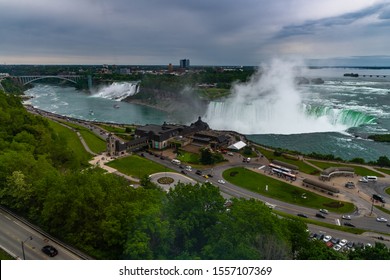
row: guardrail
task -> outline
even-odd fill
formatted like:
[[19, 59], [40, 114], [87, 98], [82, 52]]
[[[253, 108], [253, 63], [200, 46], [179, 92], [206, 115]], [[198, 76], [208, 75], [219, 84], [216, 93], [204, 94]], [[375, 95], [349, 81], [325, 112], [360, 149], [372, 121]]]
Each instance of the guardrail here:
[[25, 219], [19, 216], [8, 209], [2, 206], [0, 206], [0, 210], [4, 211], [5, 212], [12, 217], [22, 223], [31, 228], [46, 238], [49, 239], [60, 246], [61, 246], [74, 254], [84, 260], [92, 260], [93, 258], [82, 252], [77, 249], [73, 248], [72, 246], [68, 245], [54, 237], [47, 233], [37, 226], [29, 222]]

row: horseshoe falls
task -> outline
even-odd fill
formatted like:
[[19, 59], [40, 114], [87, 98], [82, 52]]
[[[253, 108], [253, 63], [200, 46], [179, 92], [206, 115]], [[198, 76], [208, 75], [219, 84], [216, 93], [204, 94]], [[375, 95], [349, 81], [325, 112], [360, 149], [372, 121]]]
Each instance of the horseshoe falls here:
[[[205, 115], [203, 117], [213, 129], [228, 130], [235, 130], [245, 135], [250, 140], [266, 146], [298, 151], [304, 153], [316, 152], [323, 154], [332, 154], [347, 160], [359, 157], [368, 160], [375, 160], [384, 155], [390, 157], [390, 144], [367, 140], [367, 135], [390, 133], [390, 69], [381, 69], [321, 68], [311, 69], [300, 67], [293, 63], [275, 60], [269, 65], [262, 66], [259, 71], [247, 83], [238, 83], [233, 87], [230, 97], [223, 100], [210, 102]], [[320, 78], [324, 80], [323, 84], [312, 84], [297, 85], [294, 78], [303, 76], [309, 79]], [[360, 77], [345, 77], [343, 73], [349, 73], [354, 71], [358, 73]]]

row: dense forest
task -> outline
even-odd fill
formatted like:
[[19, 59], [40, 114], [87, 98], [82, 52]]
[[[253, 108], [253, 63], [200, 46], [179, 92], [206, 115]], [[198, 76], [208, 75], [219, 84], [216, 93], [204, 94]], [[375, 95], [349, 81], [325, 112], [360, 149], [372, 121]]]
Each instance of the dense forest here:
[[0, 200], [2, 205], [25, 217], [51, 234], [80, 249], [98, 259], [345, 259], [349, 257], [357, 259], [382, 258], [389, 258], [390, 254], [388, 249], [378, 245], [369, 250], [362, 250], [348, 256], [326, 248], [323, 243], [309, 241], [305, 223], [297, 219], [281, 219], [275, 215], [262, 202], [255, 200], [233, 199], [228, 202], [221, 196], [218, 188], [210, 184], [185, 185], [180, 184], [174, 189], [167, 193], [153, 184], [145, 177], [140, 188], [131, 188], [126, 180], [115, 175], [106, 174], [97, 168], [91, 168], [84, 159], [75, 157], [64, 138], [52, 129], [47, 120], [39, 116], [32, 115], [25, 110], [17, 96], [0, 93]]

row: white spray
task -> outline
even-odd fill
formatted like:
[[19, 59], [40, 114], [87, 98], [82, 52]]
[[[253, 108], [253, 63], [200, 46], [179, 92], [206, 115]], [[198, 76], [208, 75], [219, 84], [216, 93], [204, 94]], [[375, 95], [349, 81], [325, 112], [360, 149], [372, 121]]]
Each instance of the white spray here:
[[263, 65], [260, 71], [251, 77], [250, 81], [246, 83], [239, 83], [233, 86], [231, 96], [222, 102], [210, 102], [204, 118], [213, 129], [230, 130], [234, 130], [246, 134], [267, 134], [271, 133], [280, 134], [292, 134], [335, 131], [342, 131], [348, 128], [344, 125], [332, 124], [326, 116], [320, 117], [311, 117], [304, 113], [301, 94], [296, 87], [295, 78], [298, 74], [299, 68], [296, 61], [283, 61], [279, 59], [274, 59], [269, 66]]
[[109, 99], [116, 100], [120, 101], [129, 96], [131, 96], [137, 94], [139, 90], [139, 83], [137, 82], [115, 82], [110, 85], [102, 88], [95, 94], [92, 96], [97, 97]]

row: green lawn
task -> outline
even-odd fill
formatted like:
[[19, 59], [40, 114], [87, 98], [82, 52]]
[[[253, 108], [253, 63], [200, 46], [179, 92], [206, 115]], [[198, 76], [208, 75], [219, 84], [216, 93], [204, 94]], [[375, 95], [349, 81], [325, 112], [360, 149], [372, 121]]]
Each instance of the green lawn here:
[[83, 138], [88, 146], [93, 152], [98, 154], [105, 151], [106, 149], [106, 142], [101, 138], [92, 132], [86, 129], [82, 129], [84, 130], [79, 130], [80, 133]]
[[125, 127], [121, 127], [112, 125], [99, 124], [98, 126], [105, 130], [109, 132], [116, 133], [125, 133], [126, 128]]
[[116, 169], [122, 173], [138, 178], [142, 178], [146, 175], [150, 175], [154, 173], [161, 172], [177, 172], [160, 164], [159, 164], [136, 155], [126, 157], [122, 158], [107, 163], [107, 165]]
[[385, 189], [385, 191], [389, 196], [390, 194], [390, 187], [389, 187]]
[[302, 172], [308, 174], [315, 175], [320, 173], [319, 170], [318, 170], [310, 165], [309, 165], [302, 161], [295, 159], [291, 156], [292, 157], [284, 156], [275, 156], [273, 151], [268, 150], [257, 146], [257, 150], [261, 152], [267, 159], [271, 161], [275, 159], [280, 161], [298, 166], [300, 172]]
[[67, 141], [68, 147], [75, 155], [78, 158], [82, 161], [88, 162], [92, 157], [92, 155], [90, 154], [85, 150], [78, 137], [77, 134], [68, 128], [56, 122], [49, 119], [47, 119], [51, 127], [59, 137], [59, 138], [64, 139]]
[[335, 163], [330, 162], [326, 162], [311, 160], [307, 160], [311, 163], [317, 166], [322, 169], [326, 169], [330, 167], [350, 167], [354, 168], [355, 172], [355, 174], [362, 176], [365, 176], [370, 175], [380, 177], [384, 177], [383, 175], [370, 169], [364, 168], [366, 167], [352, 165]]
[[198, 154], [188, 152], [180, 150], [180, 155], [176, 158], [178, 159], [182, 162], [186, 163], [199, 165], [200, 164], [199, 159], [200, 161], [200, 155]]
[[106, 142], [101, 138], [87, 128], [83, 126], [79, 125], [69, 122], [63, 122], [64, 124], [73, 128], [79, 132], [85, 141], [88, 146], [93, 152], [98, 154], [106, 150]]
[[390, 169], [382, 168], [376, 168], [377, 170], [386, 174], [390, 175]]
[[[342, 202], [340, 206], [337, 200], [322, 196], [305, 189], [294, 186], [282, 181], [257, 173], [241, 167], [233, 168], [224, 171], [223, 175], [224, 179], [235, 185], [242, 187], [257, 193], [289, 203], [295, 204], [307, 207], [319, 209], [320, 208], [326, 208], [333, 212], [342, 213], [348, 213], [354, 211], [354, 204], [347, 202]], [[268, 184], [268, 191], [266, 191], [266, 187]], [[235, 172], [236, 174], [232, 176]]]

